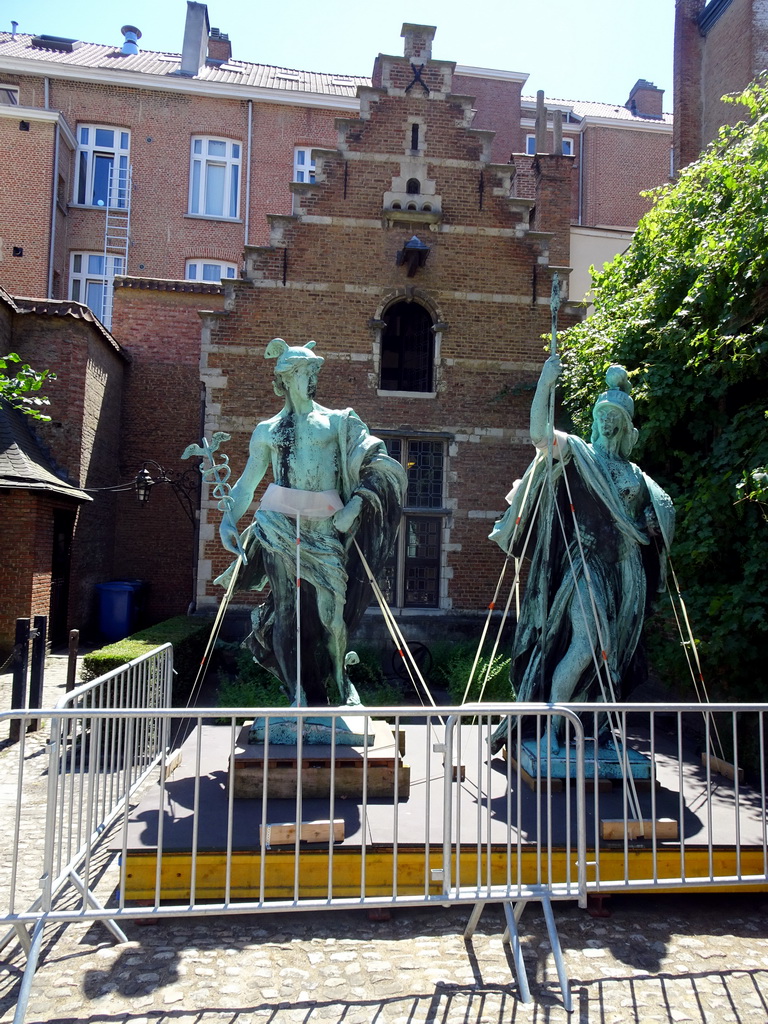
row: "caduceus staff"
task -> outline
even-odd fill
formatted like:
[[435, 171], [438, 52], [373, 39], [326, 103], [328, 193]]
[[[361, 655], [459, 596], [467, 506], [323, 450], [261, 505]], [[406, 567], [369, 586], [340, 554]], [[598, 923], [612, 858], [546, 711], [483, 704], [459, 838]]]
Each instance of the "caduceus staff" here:
[[[203, 459], [199, 466], [201, 474], [206, 482], [213, 485], [213, 496], [218, 499], [217, 508], [236, 525], [232, 519], [233, 499], [228, 481], [231, 474], [228, 455], [220, 451], [220, 462], [216, 461], [215, 454], [223, 442], [230, 441], [231, 435], [224, 432], [214, 432], [210, 444], [204, 436], [201, 445], [194, 443], [189, 445], [182, 454], [181, 458], [185, 459], [195, 456]], [[247, 558], [239, 535], [235, 529], [237, 537], [238, 557], [226, 592], [218, 610], [190, 697], [190, 703], [194, 698], [204, 675], [209, 656], [218, 636], [223, 618], [235, 588], [241, 565], [247, 564]]]
[[[215, 454], [222, 444], [231, 439], [231, 435], [224, 432], [215, 432], [210, 443], [203, 437], [202, 446], [195, 443], [189, 445], [182, 454], [181, 458], [186, 459], [193, 456], [197, 456], [209, 462], [208, 466], [204, 461], [200, 463], [199, 469], [204, 480], [208, 483], [213, 483], [213, 496], [218, 499], [217, 507], [223, 514], [231, 519], [231, 512], [233, 505], [233, 499], [231, 495], [231, 488], [228, 482], [231, 472], [228, 455], [220, 451], [221, 461], [216, 463]], [[247, 557], [238, 534], [237, 546], [239, 556], [242, 560], [243, 564], [247, 564]], [[232, 520], [233, 526], [237, 524]]]

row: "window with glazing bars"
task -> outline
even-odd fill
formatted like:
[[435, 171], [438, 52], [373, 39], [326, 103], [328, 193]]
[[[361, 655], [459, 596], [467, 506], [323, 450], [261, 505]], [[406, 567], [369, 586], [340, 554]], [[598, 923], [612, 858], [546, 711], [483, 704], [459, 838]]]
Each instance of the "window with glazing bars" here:
[[442, 537], [445, 516], [443, 491], [445, 475], [445, 439], [396, 437], [387, 437], [386, 442], [388, 453], [403, 465], [407, 472], [408, 482], [401, 525], [395, 550], [379, 582], [389, 604], [395, 607], [438, 607], [440, 595], [440, 574]]

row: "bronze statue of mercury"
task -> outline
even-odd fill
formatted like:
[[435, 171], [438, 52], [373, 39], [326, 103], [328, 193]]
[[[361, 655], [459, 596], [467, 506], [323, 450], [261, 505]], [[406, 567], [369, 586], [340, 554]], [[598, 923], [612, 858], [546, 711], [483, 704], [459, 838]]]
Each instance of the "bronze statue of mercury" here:
[[[489, 536], [507, 552], [530, 557], [529, 575], [514, 638], [510, 678], [516, 700], [561, 703], [623, 700], [647, 673], [642, 636], [643, 626], [657, 592], [665, 587], [667, 549], [674, 534], [674, 507], [663, 489], [628, 459], [639, 435], [633, 424], [634, 405], [625, 368], [611, 365], [606, 374], [607, 389], [596, 398], [590, 442], [552, 428], [547, 422], [552, 393], [562, 369], [559, 357], [553, 354], [543, 366], [530, 411], [530, 437], [539, 452], [521, 480], [517, 480], [507, 499], [510, 507]], [[549, 748], [558, 751], [564, 723], [557, 716], [548, 736]], [[493, 744], [498, 749], [507, 737], [496, 732]]]
[[[344, 670], [348, 637], [358, 625], [372, 592], [358, 549], [362, 552], [374, 576], [379, 575], [391, 553], [400, 520], [406, 478], [404, 468], [387, 454], [384, 442], [373, 436], [352, 409], [331, 410], [315, 402], [319, 371], [324, 361], [312, 341], [294, 348], [278, 337], [267, 345], [264, 356], [275, 361], [273, 390], [285, 401], [280, 412], [254, 426], [245, 469], [231, 490], [230, 510], [224, 514], [219, 531], [224, 548], [237, 555], [244, 550], [246, 562], [236, 562], [216, 581], [226, 587], [237, 571], [236, 590], [261, 590], [269, 583], [269, 596], [252, 611], [252, 631], [246, 641], [256, 661], [279, 678], [292, 701], [303, 705], [356, 704], [360, 701]], [[270, 469], [272, 480], [246, 529], [240, 534], [238, 524], [251, 505], [257, 488]], [[300, 659], [297, 655], [296, 593], [300, 595]], [[297, 689], [297, 662], [301, 673]]]

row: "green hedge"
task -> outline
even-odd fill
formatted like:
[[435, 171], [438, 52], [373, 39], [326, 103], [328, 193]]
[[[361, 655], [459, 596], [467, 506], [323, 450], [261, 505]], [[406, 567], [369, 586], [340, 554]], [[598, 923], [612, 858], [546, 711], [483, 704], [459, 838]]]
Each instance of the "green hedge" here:
[[185, 616], [177, 616], [152, 626], [124, 639], [89, 653], [83, 658], [83, 681], [89, 681], [127, 663], [136, 658], [169, 642], [173, 645], [174, 678], [173, 693], [175, 701], [186, 698], [191, 691], [205, 648], [211, 627], [209, 620]]

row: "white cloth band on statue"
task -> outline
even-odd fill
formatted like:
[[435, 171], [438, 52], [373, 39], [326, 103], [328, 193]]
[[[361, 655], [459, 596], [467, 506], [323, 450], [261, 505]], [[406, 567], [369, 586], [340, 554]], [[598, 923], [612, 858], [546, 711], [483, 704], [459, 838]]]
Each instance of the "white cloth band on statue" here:
[[270, 482], [258, 508], [267, 511], [276, 511], [291, 516], [313, 519], [327, 519], [345, 506], [336, 490], [329, 490], [317, 492], [285, 487]]
[[[566, 451], [568, 443], [568, 434], [556, 429], [553, 432], [553, 457], [559, 460], [561, 451]], [[546, 452], [548, 447], [548, 439], [545, 439], [535, 446], [539, 451]]]

